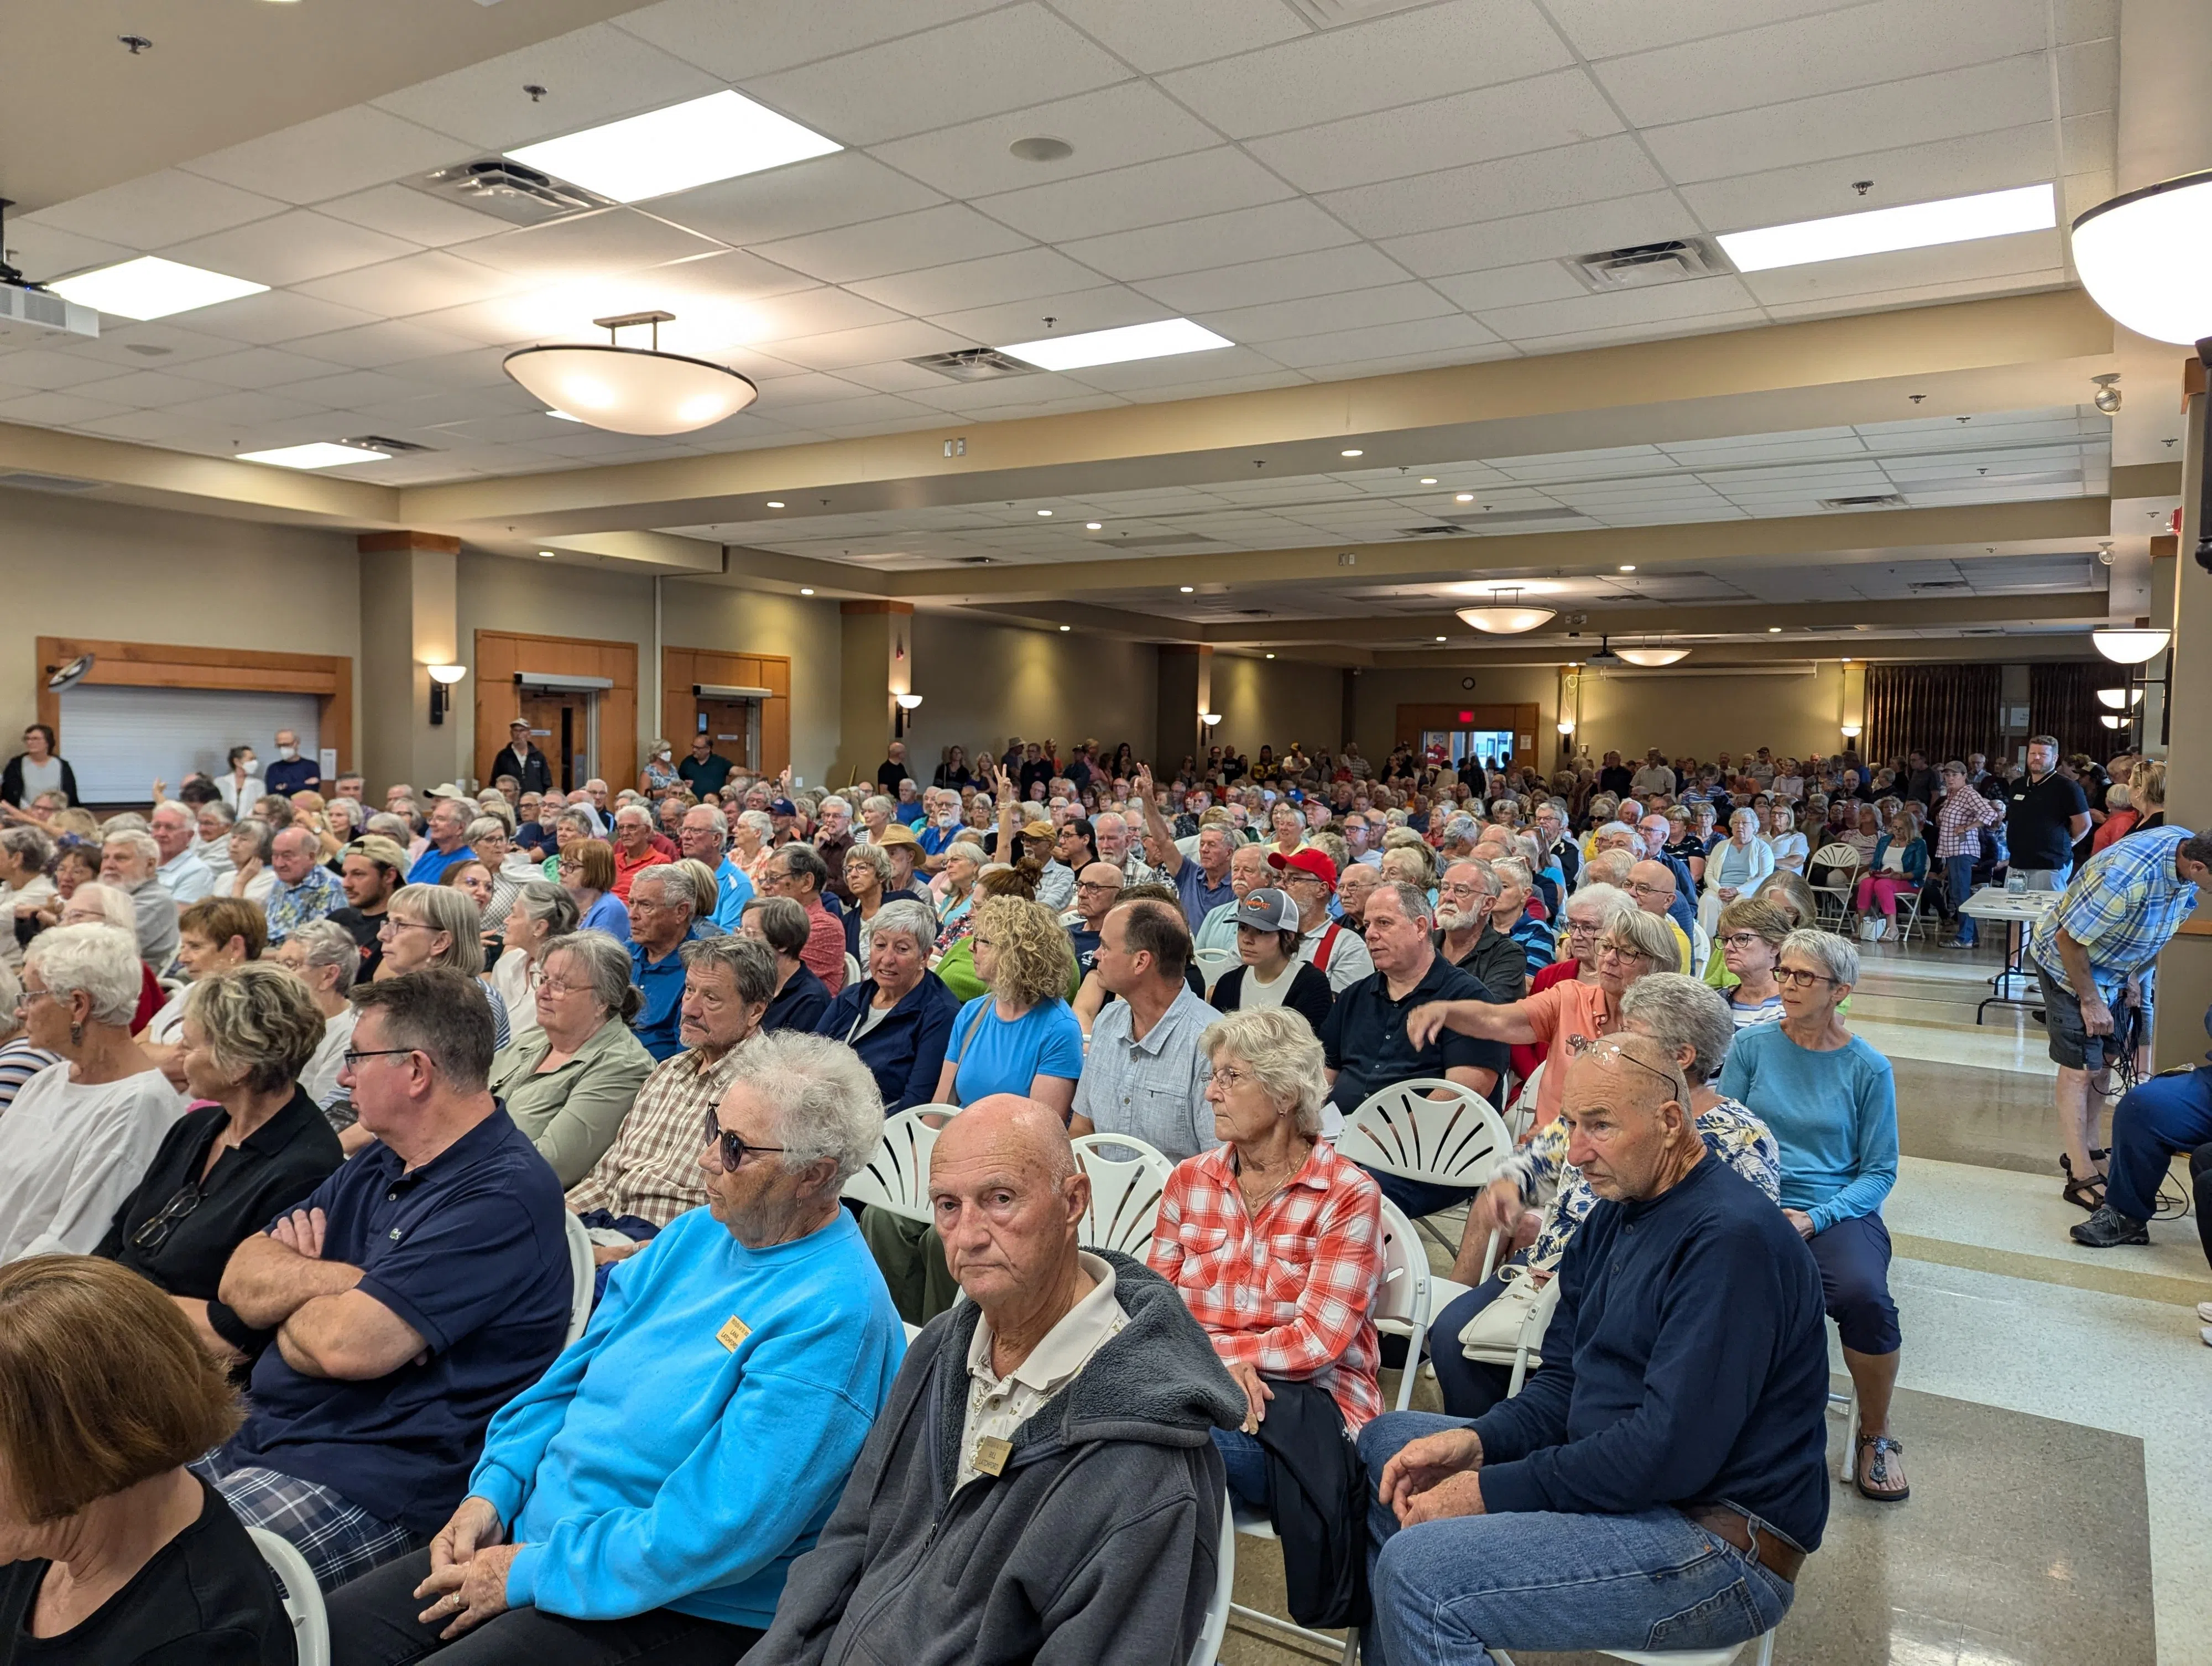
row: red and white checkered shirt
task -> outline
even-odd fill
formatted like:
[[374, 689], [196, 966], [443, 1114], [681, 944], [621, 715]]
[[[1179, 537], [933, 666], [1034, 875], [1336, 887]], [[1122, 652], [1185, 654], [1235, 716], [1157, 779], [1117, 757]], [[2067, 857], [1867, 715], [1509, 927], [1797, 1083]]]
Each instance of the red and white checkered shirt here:
[[1328, 1391], [1352, 1432], [1384, 1409], [1376, 1377], [1380, 1345], [1370, 1314], [1382, 1270], [1381, 1192], [1373, 1179], [1321, 1141], [1297, 1175], [1253, 1217], [1238, 1187], [1234, 1148], [1221, 1146], [1178, 1164], [1166, 1184], [1147, 1262], [1177, 1288], [1225, 1363], [1249, 1363], [1264, 1375], [1313, 1383]]
[[1935, 853], [1938, 860], [1965, 854], [1979, 854], [1978, 829], [2004, 821], [2006, 812], [2002, 803], [1985, 798], [1970, 787], [1964, 786], [1945, 793], [1937, 812], [1939, 835]]

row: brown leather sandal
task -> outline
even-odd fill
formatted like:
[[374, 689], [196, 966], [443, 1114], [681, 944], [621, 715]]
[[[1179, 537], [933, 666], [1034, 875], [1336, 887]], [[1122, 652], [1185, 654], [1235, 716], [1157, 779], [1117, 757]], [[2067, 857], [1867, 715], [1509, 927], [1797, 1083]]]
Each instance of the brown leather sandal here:
[[2067, 1178], [2061, 1193], [2063, 1199], [2094, 1214], [2105, 1202], [2106, 1175], [2094, 1171], [2076, 1177], [2072, 1167], [2069, 1154], [2061, 1153], [2059, 1159], [2062, 1169]]
[[1857, 1451], [1853, 1480], [1857, 1490], [1864, 1498], [1879, 1502], [1900, 1502], [1910, 1497], [1910, 1490], [1900, 1462], [1902, 1444], [1890, 1437], [1860, 1434], [1857, 1438]]

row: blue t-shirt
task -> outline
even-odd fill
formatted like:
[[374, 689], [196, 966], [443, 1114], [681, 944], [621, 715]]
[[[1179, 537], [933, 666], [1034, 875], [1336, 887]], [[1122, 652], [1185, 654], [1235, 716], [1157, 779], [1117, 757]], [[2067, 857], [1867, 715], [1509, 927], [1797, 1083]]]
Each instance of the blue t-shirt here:
[[955, 1020], [948, 1056], [958, 1061], [953, 1096], [958, 1104], [970, 1106], [984, 1097], [1004, 1093], [1028, 1097], [1034, 1077], [1042, 1074], [1073, 1080], [1081, 1076], [1084, 1037], [1068, 1003], [1056, 996], [1037, 1003], [1011, 1024], [996, 1015], [994, 995], [988, 992], [964, 1003]]
[[684, 1049], [680, 1037], [681, 1005], [687, 975], [679, 945], [657, 962], [650, 960], [643, 945], [633, 940], [629, 945], [633, 965], [633, 981], [641, 992], [643, 1004], [630, 1024], [635, 1034], [656, 1061], [664, 1060]]
[[1889, 1061], [1862, 1038], [1853, 1036], [1841, 1049], [1820, 1051], [1802, 1047], [1776, 1022], [1741, 1030], [1729, 1049], [1718, 1085], [1723, 1096], [1738, 1100], [1765, 1123], [1778, 1142], [1781, 1160], [1780, 1204], [1806, 1213], [1820, 1231], [1845, 1219], [1877, 1213], [1897, 1179], [1899, 1148], [1893, 1074]]
[[752, 900], [756, 893], [753, 883], [734, 860], [726, 856], [716, 873], [717, 897], [713, 920], [726, 933], [738, 931], [744, 905]]
[[602, 894], [590, 909], [579, 920], [577, 930], [599, 930], [626, 944], [631, 940], [629, 916], [626, 904], [611, 891]]
[[562, 1187], [553, 1170], [501, 1108], [411, 1174], [389, 1146], [375, 1142], [336, 1170], [299, 1207], [325, 1212], [324, 1257], [363, 1268], [358, 1289], [381, 1303], [426, 1339], [429, 1359], [363, 1382], [313, 1377], [295, 1371], [275, 1346], [264, 1352], [251, 1377], [248, 1420], [222, 1450], [233, 1463], [268, 1468], [327, 1487], [371, 1515], [427, 1535], [442, 1525], [462, 1498], [492, 1414], [539, 1377], [562, 1347], [574, 1298]]
[[452, 852], [442, 852], [434, 844], [426, 848], [410, 869], [406, 883], [438, 885], [447, 869], [462, 862], [475, 860], [473, 850], [465, 842]]

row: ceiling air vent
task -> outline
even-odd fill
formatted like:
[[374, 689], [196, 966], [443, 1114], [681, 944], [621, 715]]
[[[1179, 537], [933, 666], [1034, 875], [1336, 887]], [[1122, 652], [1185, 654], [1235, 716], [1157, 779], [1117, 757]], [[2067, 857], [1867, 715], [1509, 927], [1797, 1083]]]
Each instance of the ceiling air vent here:
[[905, 362], [961, 382], [974, 382], [1038, 373], [1038, 368], [992, 348], [978, 347], [917, 356]]
[[1832, 510], [1903, 508], [1906, 506], [1906, 498], [1901, 495], [1893, 493], [1854, 496], [1818, 500], [1819, 507]]
[[1970, 627], [1960, 629], [1957, 634], [1961, 636], [2001, 636], [2006, 634], [2002, 627]]
[[1972, 587], [1969, 581], [1960, 578], [1908, 582], [1907, 589], [1916, 594], [1969, 591]]
[[1586, 288], [1601, 293], [1728, 274], [1732, 270], [1711, 245], [1699, 239], [1668, 240], [1568, 258], [1564, 263]]
[[1178, 548], [1189, 545], [1213, 544], [1220, 541], [1205, 535], [1186, 532], [1185, 534], [1115, 539], [1110, 545], [1097, 546], [1116, 551], [1143, 549]]
[[970, 556], [955, 558], [951, 564], [963, 567], [979, 567], [1000, 564], [1000, 558], [986, 556]]
[[404, 182], [412, 188], [520, 226], [533, 226], [613, 205], [613, 200], [505, 158], [491, 158], [452, 166]]
[[83, 493], [99, 489], [102, 483], [28, 471], [13, 471], [0, 475], [0, 487], [67, 494]]
[[1407, 538], [1417, 538], [1439, 536], [1461, 536], [1465, 529], [1457, 524], [1436, 524], [1399, 529], [1398, 536]]
[[373, 435], [344, 438], [340, 443], [396, 454], [428, 452], [434, 448], [421, 443]]

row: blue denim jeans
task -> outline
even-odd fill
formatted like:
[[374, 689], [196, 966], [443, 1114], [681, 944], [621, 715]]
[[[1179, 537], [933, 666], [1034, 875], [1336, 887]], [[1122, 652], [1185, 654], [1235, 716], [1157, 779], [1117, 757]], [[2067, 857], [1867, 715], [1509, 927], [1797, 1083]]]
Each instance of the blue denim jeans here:
[[1956, 940], [1960, 945], [1972, 946], [1977, 940], [1977, 925], [1972, 917], [1958, 910], [1973, 891], [1972, 878], [1977, 858], [1974, 853], [1969, 852], [1945, 858], [1945, 881], [1947, 897], [1956, 915]]
[[1267, 1511], [1271, 1505], [1266, 1450], [1254, 1435], [1237, 1430], [1225, 1430], [1217, 1426], [1209, 1432], [1224, 1460], [1227, 1487], [1237, 1500], [1256, 1510]]
[[[2160, 1075], [2141, 1084], [2123, 1097], [2113, 1116], [2112, 1152], [2107, 1168], [2106, 1201], [2119, 1213], [2146, 1221], [2156, 1212], [2155, 1195], [2174, 1155], [2212, 1142], [2212, 1067], [2201, 1066], [2186, 1074]], [[2212, 1244], [2212, 1226], [2200, 1219], [2199, 1227]]]
[[[1663, 1507], [1629, 1516], [1522, 1512], [1449, 1518], [1401, 1530], [1389, 1508], [1370, 1503], [1370, 1578], [1374, 1618], [1362, 1636], [1366, 1666], [1489, 1666], [1492, 1647], [1564, 1652], [1611, 1648], [1657, 1651], [1717, 1649], [1745, 1642], [1777, 1626], [1793, 1601], [1794, 1587], [1674, 1510]], [[1376, 1418], [1361, 1433], [1358, 1444], [1372, 1489], [1390, 1455], [1414, 1438], [1464, 1422], [1425, 1413], [1396, 1413]]]

